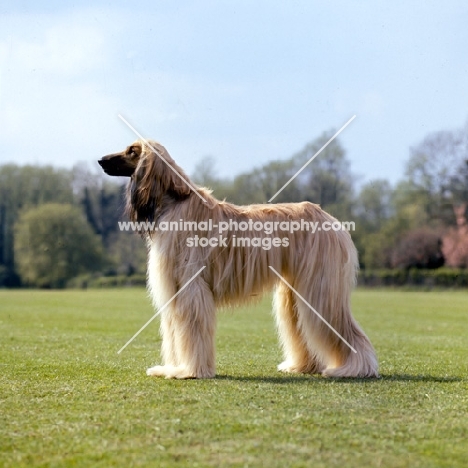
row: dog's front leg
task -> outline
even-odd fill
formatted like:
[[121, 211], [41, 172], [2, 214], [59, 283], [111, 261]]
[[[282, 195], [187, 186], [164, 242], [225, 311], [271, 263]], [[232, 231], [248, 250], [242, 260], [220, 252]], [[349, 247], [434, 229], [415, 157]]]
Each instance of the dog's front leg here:
[[[176, 356], [176, 366], [171, 362], [165, 362], [165, 366], [158, 366], [148, 369], [147, 374], [159, 376], [163, 375], [167, 378], [185, 379], [190, 378], [211, 378], [215, 376], [215, 344], [216, 316], [213, 295], [202, 278], [196, 280], [175, 299], [170, 311], [170, 318], [171, 327], [161, 327], [163, 334], [163, 354], [164, 358], [166, 344], [173, 344], [172, 355]], [[169, 331], [172, 336], [165, 336]]]

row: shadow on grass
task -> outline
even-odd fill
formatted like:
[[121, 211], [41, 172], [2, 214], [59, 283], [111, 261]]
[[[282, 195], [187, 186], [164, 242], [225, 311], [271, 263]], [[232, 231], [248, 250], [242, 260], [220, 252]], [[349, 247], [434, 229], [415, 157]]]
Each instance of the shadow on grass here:
[[461, 377], [449, 376], [444, 376], [422, 375], [418, 374], [414, 375], [408, 374], [382, 374], [380, 380], [389, 381], [403, 381], [410, 382], [408, 381], [419, 382], [424, 382], [447, 383], [453, 383], [467, 380]]
[[308, 382], [311, 383], [315, 382], [322, 384], [354, 384], [388, 382], [422, 382], [445, 383], [455, 383], [465, 381], [462, 377], [446, 376], [420, 375], [400, 374], [384, 374], [377, 378], [334, 378], [324, 377], [317, 375], [304, 375], [290, 376], [288, 375], [275, 377], [273, 376], [246, 376], [224, 375], [216, 375], [216, 380], [228, 380], [246, 382], [256, 382], [276, 384], [300, 384]]

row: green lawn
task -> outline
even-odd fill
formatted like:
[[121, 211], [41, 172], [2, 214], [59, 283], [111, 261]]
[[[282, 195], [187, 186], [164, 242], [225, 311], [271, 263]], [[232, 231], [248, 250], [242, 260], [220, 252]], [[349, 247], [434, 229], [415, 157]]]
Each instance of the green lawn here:
[[155, 320], [120, 356], [116, 353], [153, 313], [144, 289], [121, 290], [59, 291], [0, 291], [0, 467], [58, 466], [129, 467], [138, 466], [172, 467], [176, 466], [303, 467], [466, 467], [468, 462], [468, 292], [412, 292], [359, 290], [353, 295], [354, 313], [374, 343], [381, 363], [381, 380], [334, 380], [313, 376], [288, 376], [275, 372], [280, 356], [268, 299], [251, 307], [220, 313], [217, 346], [218, 377], [213, 380], [172, 381], [146, 377], [145, 368], [158, 363], [159, 347], [158, 324]]

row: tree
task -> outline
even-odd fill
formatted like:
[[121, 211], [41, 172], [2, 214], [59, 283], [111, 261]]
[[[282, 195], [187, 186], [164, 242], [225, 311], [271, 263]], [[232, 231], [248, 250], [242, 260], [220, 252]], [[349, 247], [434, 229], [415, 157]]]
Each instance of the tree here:
[[17, 285], [18, 281], [14, 266], [15, 262], [14, 255], [14, 240], [13, 227], [17, 220], [20, 210], [47, 202], [73, 203], [73, 193], [71, 187], [71, 176], [69, 171], [58, 169], [48, 166], [37, 167], [28, 165], [22, 167], [12, 164], [0, 166], [0, 266], [2, 266], [3, 273], [0, 278], [0, 285], [12, 286]]
[[22, 211], [15, 227], [15, 256], [17, 268], [23, 282], [32, 286], [52, 288], [60, 288], [65, 286], [68, 280], [80, 274], [101, 269], [105, 261], [100, 240], [93, 232], [83, 215], [80, 209], [69, 204], [62, 204], [50, 203]]
[[442, 240], [439, 232], [427, 227], [423, 227], [411, 231], [407, 233], [393, 250], [391, 263], [393, 268], [400, 268], [407, 269], [411, 268], [428, 269], [435, 269], [443, 266], [445, 260], [442, 251]]
[[454, 210], [457, 222], [457, 226], [448, 229], [443, 238], [443, 244], [442, 248], [446, 261], [447, 266], [459, 268], [468, 268], [468, 203], [463, 203], [458, 206], [454, 206]]
[[125, 185], [108, 180], [103, 174], [102, 169], [98, 172], [91, 170], [86, 163], [81, 163], [75, 165], [72, 171], [73, 177], [72, 185], [76, 200], [82, 207], [87, 220], [93, 228], [94, 232], [102, 237], [103, 244], [108, 248], [111, 243], [111, 238], [117, 231], [118, 222], [122, 217], [124, 213], [125, 199]]
[[431, 133], [417, 146], [411, 149], [411, 154], [406, 169], [407, 182], [412, 191], [413, 198], [417, 198], [426, 212], [429, 222], [433, 225], [441, 224], [446, 225], [455, 223], [452, 206], [468, 201], [468, 192], [466, 185], [468, 178], [468, 166], [466, 162], [468, 155], [468, 127], [453, 131], [443, 131]]
[[[301, 188], [302, 199], [316, 203], [337, 217], [344, 219], [350, 216], [353, 196], [353, 176], [350, 170], [350, 165], [344, 150], [339, 141], [335, 139], [322, 151], [298, 177], [298, 183]], [[308, 145], [299, 153], [293, 157], [296, 167], [300, 168], [316, 154], [324, 144], [326, 144], [334, 132], [330, 130]]]
[[115, 232], [111, 237], [108, 248], [108, 253], [113, 265], [113, 273], [121, 275], [146, 274], [147, 251], [145, 241], [135, 232]]
[[219, 180], [217, 177], [215, 168], [216, 166], [216, 159], [212, 156], [204, 156], [196, 165], [194, 171], [192, 175], [192, 179], [199, 185], [211, 188], [214, 185], [218, 184]]
[[[365, 267], [366, 249], [372, 249], [375, 239], [378, 239], [377, 245], [382, 242], [382, 236], [374, 236], [379, 233], [394, 213], [393, 202], [393, 190], [388, 181], [380, 179], [366, 183], [362, 188], [354, 204], [353, 217], [356, 223], [355, 231], [351, 233], [356, 246], [358, 250], [361, 267]], [[380, 263], [385, 256], [382, 251], [378, 252], [374, 250], [372, 255], [371, 264]]]
[[392, 194], [390, 204], [390, 208], [392, 216], [382, 223], [380, 228], [376, 231], [364, 234], [362, 242], [365, 247], [362, 258], [365, 268], [391, 268], [394, 266], [393, 257], [393, 253], [395, 249], [404, 238], [408, 232], [429, 224], [427, 212], [417, 198], [411, 198], [412, 192], [408, 190], [408, 184], [405, 182], [400, 182]]
[[196, 165], [193, 173], [191, 177], [196, 184], [210, 189], [214, 192], [214, 196], [221, 200], [226, 198], [232, 201], [233, 199], [233, 184], [232, 180], [225, 179], [217, 177], [216, 168], [216, 161], [214, 157], [210, 156], [204, 156]]
[[358, 221], [362, 228], [367, 233], [376, 232], [380, 230], [385, 222], [389, 219], [393, 213], [392, 199], [393, 191], [388, 181], [380, 179], [369, 182], [362, 187], [358, 197], [355, 210]]
[[[293, 159], [282, 161], [273, 161], [266, 164], [249, 172], [236, 176], [233, 182], [232, 197], [234, 202], [241, 205], [245, 205], [255, 203], [265, 203], [276, 194], [279, 189], [284, 186], [297, 171]], [[293, 181], [282, 190], [274, 200], [275, 203], [297, 201], [302, 201], [300, 190], [297, 183]]]
[[346, 158], [344, 150], [337, 140], [333, 141], [308, 165], [290, 182], [289, 181], [317, 152], [332, 136], [331, 132], [322, 134], [323, 135], [304, 147], [302, 151], [285, 160], [278, 160], [270, 162], [249, 172], [241, 174], [235, 177], [232, 186], [232, 193], [228, 200], [238, 204], [265, 203], [279, 191], [284, 185], [288, 183], [274, 199], [274, 203], [308, 201], [318, 204], [335, 216], [344, 219], [350, 216], [353, 192], [353, 179], [349, 167], [349, 162]]

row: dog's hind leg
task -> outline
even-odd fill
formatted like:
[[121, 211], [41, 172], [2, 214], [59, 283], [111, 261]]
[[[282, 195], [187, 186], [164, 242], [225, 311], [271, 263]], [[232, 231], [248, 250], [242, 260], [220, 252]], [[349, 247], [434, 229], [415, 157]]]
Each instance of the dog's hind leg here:
[[316, 373], [320, 373], [323, 367], [313, 354], [311, 354], [307, 348], [304, 338], [301, 333], [298, 321], [297, 303], [290, 288], [283, 283], [279, 283], [275, 291], [273, 305], [275, 313], [278, 332], [285, 359], [278, 367], [278, 371], [287, 372]]
[[323, 372], [323, 376], [334, 377], [355, 377], [366, 378], [379, 376], [377, 359], [373, 348], [369, 340], [355, 320], [351, 316], [349, 326], [342, 332], [346, 340], [354, 348], [352, 349], [342, 341], [338, 342], [334, 348], [335, 354], [340, 357], [338, 365], [332, 366], [328, 366]]
[[337, 304], [330, 310], [328, 301], [317, 301], [317, 311], [333, 329], [329, 328], [311, 309], [304, 304], [298, 304], [301, 325], [304, 335], [308, 335], [307, 345], [311, 353], [315, 353], [326, 365], [322, 370], [323, 376], [336, 377], [352, 377], [357, 378], [378, 377], [378, 365], [374, 350], [368, 338], [351, 315], [349, 309], [344, 308], [340, 310]]
[[[306, 340], [309, 352], [317, 355], [326, 366], [322, 373], [326, 376], [337, 377], [378, 377], [378, 366], [375, 352], [368, 338], [351, 315], [350, 298], [355, 279], [357, 262], [356, 252], [349, 236], [342, 235], [343, 246], [339, 249], [331, 249], [322, 257], [315, 257], [316, 263], [312, 269], [314, 274], [310, 277], [299, 275], [296, 287], [298, 292], [307, 301], [308, 305], [303, 302], [298, 302], [299, 325]], [[323, 243], [326, 248], [328, 243]], [[314, 307], [315, 311], [308, 306]], [[348, 258], [344, 257], [345, 252]]]

